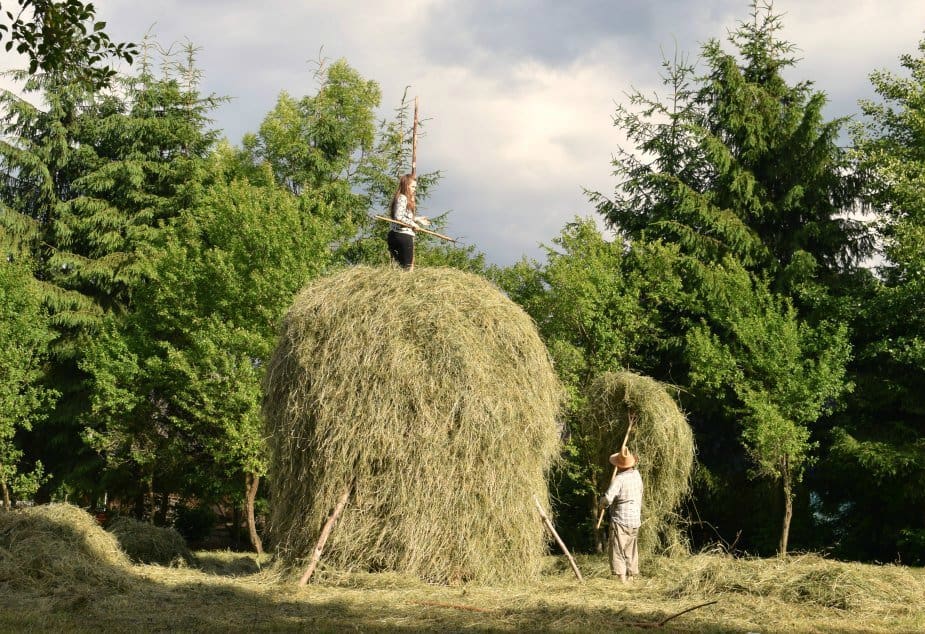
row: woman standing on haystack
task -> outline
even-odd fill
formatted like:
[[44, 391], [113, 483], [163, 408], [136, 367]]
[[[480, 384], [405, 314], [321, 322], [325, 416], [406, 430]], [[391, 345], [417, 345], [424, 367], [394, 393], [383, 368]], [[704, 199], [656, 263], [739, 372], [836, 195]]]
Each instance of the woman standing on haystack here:
[[400, 177], [397, 190], [393, 197], [390, 207], [391, 218], [402, 224], [392, 224], [387, 238], [388, 249], [393, 259], [404, 269], [413, 270], [414, 260], [414, 243], [415, 231], [422, 226], [429, 226], [429, 220], [423, 216], [416, 216], [416, 206], [415, 195], [417, 183], [414, 174], [406, 174]]

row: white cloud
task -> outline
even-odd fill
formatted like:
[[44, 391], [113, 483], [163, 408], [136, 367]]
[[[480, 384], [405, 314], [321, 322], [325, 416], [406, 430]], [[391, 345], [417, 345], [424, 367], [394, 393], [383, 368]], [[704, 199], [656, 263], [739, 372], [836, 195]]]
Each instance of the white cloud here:
[[814, 2], [786, 2], [781, 8], [785, 11], [783, 36], [797, 45], [800, 61], [793, 74], [794, 78], [813, 80], [817, 89], [825, 91], [830, 98], [832, 115], [854, 114], [858, 112], [857, 99], [873, 97], [873, 91], [868, 78], [871, 72], [880, 68], [898, 69], [898, 58], [903, 54], [916, 52], [919, 41], [925, 36], [925, 3], [896, 0], [889, 2], [866, 0], [814, 0]]
[[[497, 263], [511, 263], [524, 254], [539, 256], [538, 242], [549, 242], [572, 216], [591, 212], [581, 187], [608, 192], [613, 189], [610, 160], [622, 138], [611, 122], [614, 106], [632, 86], [649, 91], [657, 89], [661, 48], [670, 56], [676, 48], [696, 59], [700, 43], [711, 37], [725, 40], [727, 32], [748, 15], [747, 0], [714, 0], [692, 3], [675, 0], [627, 0], [616, 7], [603, 0], [583, 0], [571, 5], [532, 3], [465, 3], [460, 0], [382, 0], [378, 2], [169, 0], [148, 3], [126, 0], [98, 0], [95, 4], [113, 39], [138, 41], [150, 26], [163, 44], [188, 39], [201, 48], [199, 64], [204, 73], [204, 90], [234, 97], [215, 113], [216, 124], [235, 142], [244, 132], [256, 129], [282, 89], [298, 97], [316, 91], [311, 65], [323, 45], [327, 58], [345, 57], [361, 74], [380, 83], [384, 93], [380, 116], [390, 116], [407, 84], [420, 96], [423, 116], [431, 118], [420, 148], [419, 169], [442, 169], [446, 177], [428, 205], [431, 214], [452, 208], [448, 232], [463, 236]], [[830, 110], [837, 115], [856, 111], [855, 100], [870, 93], [867, 75], [880, 66], [896, 68], [899, 54], [913, 52], [925, 26], [925, 5], [919, 0], [868, 1], [864, 0], [776, 0], [775, 9], [785, 13], [783, 36], [797, 44], [803, 58], [793, 79], [811, 79], [834, 100]], [[516, 25], [501, 20], [507, 7], [516, 12]]]

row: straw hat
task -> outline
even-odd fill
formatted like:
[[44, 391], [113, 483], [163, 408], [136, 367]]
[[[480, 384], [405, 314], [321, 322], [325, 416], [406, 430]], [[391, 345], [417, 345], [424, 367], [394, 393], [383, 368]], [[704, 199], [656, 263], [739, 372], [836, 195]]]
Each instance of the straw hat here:
[[637, 461], [635, 456], [624, 446], [621, 451], [622, 452], [611, 454], [608, 461], [619, 469], [627, 469], [635, 466]]

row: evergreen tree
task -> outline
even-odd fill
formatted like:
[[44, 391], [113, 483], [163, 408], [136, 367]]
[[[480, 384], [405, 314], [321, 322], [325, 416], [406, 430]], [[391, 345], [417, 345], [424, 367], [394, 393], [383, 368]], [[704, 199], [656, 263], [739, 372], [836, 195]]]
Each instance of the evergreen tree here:
[[0, 116], [8, 142], [0, 144], [0, 164], [5, 175], [0, 222], [4, 244], [13, 257], [25, 256], [35, 262], [34, 271], [57, 334], [47, 383], [63, 394], [54, 412], [32, 436], [32, 454], [43, 457], [60, 482], [63, 478], [92, 490], [97, 481], [96, 464], [80, 440], [81, 422], [88, 400], [84, 374], [78, 366], [87, 342], [100, 328], [106, 313], [122, 314], [131, 309], [133, 291], [146, 283], [152, 269], [150, 246], [165, 223], [196, 195], [199, 164], [214, 140], [203, 128], [215, 98], [198, 96], [197, 76], [190, 49], [180, 66], [167, 59], [164, 77], [154, 77], [147, 52], [138, 77], [119, 78], [112, 93], [91, 93], [65, 73], [35, 76], [26, 80], [25, 91], [36, 93], [49, 105], [43, 110], [8, 92], [2, 95]]
[[[598, 210], [641, 257], [647, 252], [677, 257], [676, 271], [684, 288], [664, 318], [672, 345], [664, 350], [655, 377], [692, 387], [687, 403], [701, 452], [700, 494], [705, 501], [719, 479], [730, 494], [746, 468], [727, 439], [739, 437], [757, 471], [781, 484], [784, 521], [776, 547], [786, 553], [794, 488], [814, 446], [810, 430], [848, 386], [842, 375], [848, 356], [845, 331], [824, 319], [842, 275], [871, 249], [862, 225], [844, 216], [854, 202], [856, 182], [847, 176], [849, 156], [835, 143], [843, 121], [824, 122], [821, 111], [826, 99], [806, 82], [789, 86], [780, 73], [794, 64], [791, 45], [777, 39], [781, 24], [771, 5], [752, 2], [750, 18], [729, 35], [736, 52], [728, 54], [716, 39], [702, 46], [706, 74], [698, 77], [683, 57], [665, 63], [664, 82], [671, 94], [665, 102], [634, 93], [627, 108], [619, 108], [614, 122], [625, 131], [634, 149], [620, 153], [614, 165], [621, 182], [613, 199], [592, 195]], [[728, 513], [730, 496], [722, 494], [707, 515]], [[813, 405], [800, 412], [791, 406], [797, 394]], [[751, 519], [734, 510], [731, 519], [741, 527]], [[834, 352], [814, 366], [815, 351], [828, 349]], [[787, 339], [776, 346], [770, 332]]]
[[728, 254], [754, 272], [770, 277], [776, 290], [791, 291], [797, 280], [841, 272], [869, 254], [873, 245], [864, 225], [843, 215], [854, 206], [858, 184], [849, 177], [849, 156], [836, 142], [845, 120], [824, 121], [821, 112], [826, 100], [824, 93], [814, 92], [810, 81], [788, 86], [780, 73], [794, 65], [793, 45], [776, 38], [782, 22], [771, 6], [753, 2], [750, 21], [744, 22], [729, 37], [738, 54], [725, 52], [719, 41], [710, 40], [702, 49], [707, 75], [694, 78], [694, 68], [681, 57], [666, 63], [663, 81], [671, 92], [667, 104], [637, 92], [630, 95], [630, 107], [618, 109], [614, 124], [625, 130], [636, 151], [621, 151], [614, 165], [621, 185], [612, 201], [593, 194], [599, 212], [621, 233], [632, 238], [661, 239], [683, 245], [684, 251], [704, 260], [718, 261]]

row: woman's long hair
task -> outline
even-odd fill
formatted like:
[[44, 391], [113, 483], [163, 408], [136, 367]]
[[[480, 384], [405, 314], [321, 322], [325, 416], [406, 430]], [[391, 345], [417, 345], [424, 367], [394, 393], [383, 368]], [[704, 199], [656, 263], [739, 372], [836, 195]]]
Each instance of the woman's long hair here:
[[393, 197], [390, 208], [393, 219], [395, 213], [396, 205], [399, 195], [404, 195], [407, 199], [407, 207], [414, 213], [416, 209], [415, 197], [411, 190], [411, 183], [416, 180], [415, 176], [411, 174], [405, 174], [400, 177], [397, 189]]

